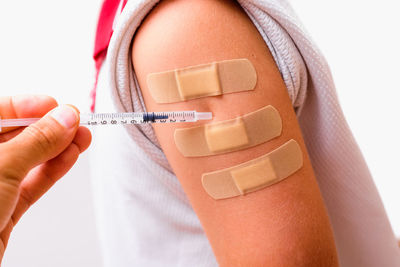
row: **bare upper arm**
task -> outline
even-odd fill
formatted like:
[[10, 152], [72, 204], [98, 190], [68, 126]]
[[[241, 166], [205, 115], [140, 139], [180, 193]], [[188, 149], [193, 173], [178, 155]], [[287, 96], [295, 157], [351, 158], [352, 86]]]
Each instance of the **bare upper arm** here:
[[[189, 127], [206, 122], [194, 124], [153, 125], [158, 139], [174, 171], [188, 196], [195, 211], [198, 215], [220, 264], [228, 266], [234, 262], [249, 266], [257, 266], [267, 262], [269, 266], [336, 266], [337, 262], [332, 232], [326, 212], [307, 154], [298, 123], [287, 92], [279, 72], [267, 47], [255, 27], [238, 5], [231, 1], [203, 0], [167, 0], [161, 2], [147, 17], [136, 34], [133, 42], [132, 59], [147, 109], [152, 111], [175, 110], [213, 111], [214, 121], [230, 119], [243, 115], [268, 105], [273, 105], [279, 112], [282, 118], [283, 128], [281, 136], [263, 144], [240, 151], [218, 155], [194, 158], [186, 158], [177, 150], [173, 137], [175, 128]], [[256, 68], [258, 78], [255, 90], [250, 91], [203, 98], [172, 104], [156, 104], [149, 93], [146, 82], [147, 74], [217, 61], [237, 58], [248, 58]], [[261, 156], [278, 147], [290, 139], [296, 139], [303, 150], [304, 164], [300, 170], [288, 178], [274, 185], [247, 195], [218, 201], [211, 198], [202, 187], [201, 180], [202, 173], [228, 168]]]

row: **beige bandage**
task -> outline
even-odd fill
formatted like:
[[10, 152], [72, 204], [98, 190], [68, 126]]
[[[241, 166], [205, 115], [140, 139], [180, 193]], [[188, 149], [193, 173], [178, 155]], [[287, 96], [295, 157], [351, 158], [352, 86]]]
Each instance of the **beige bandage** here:
[[147, 85], [154, 100], [158, 103], [171, 103], [209, 96], [213, 96], [230, 93], [253, 90], [256, 84], [257, 76], [255, 69], [251, 62], [247, 59], [234, 59], [224, 61], [216, 62], [169, 71], [156, 73], [152, 73], [147, 76]]
[[202, 179], [202, 183], [204, 188], [209, 195], [215, 199], [223, 199], [246, 194], [263, 188], [278, 182], [290, 176], [302, 167], [303, 163], [303, 155], [300, 146], [296, 141], [292, 139], [280, 147], [265, 155], [255, 159], [230, 168], [225, 169], [203, 174]]
[[279, 113], [274, 107], [269, 105], [258, 110], [237, 118], [210, 124], [189, 128], [176, 129], [174, 136], [175, 142], [178, 149], [185, 157], [193, 157], [206, 156], [230, 152], [252, 147], [270, 140], [281, 135], [282, 127], [282, 122]]

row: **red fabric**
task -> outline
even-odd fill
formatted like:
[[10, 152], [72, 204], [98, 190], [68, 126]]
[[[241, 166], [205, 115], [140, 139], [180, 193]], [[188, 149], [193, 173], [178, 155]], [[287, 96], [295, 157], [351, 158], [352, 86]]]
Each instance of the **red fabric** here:
[[[94, 88], [92, 89], [91, 96], [92, 100], [91, 111], [94, 112], [96, 91], [97, 83], [98, 79], [99, 71], [104, 60], [106, 56], [108, 47], [113, 31], [113, 25], [116, 14], [121, 1], [121, 0], [104, 0], [100, 13], [98, 21], [95, 40], [94, 51], [93, 57], [95, 61], [96, 73], [96, 78]], [[127, 0], [122, 0], [122, 10], [125, 7]]]

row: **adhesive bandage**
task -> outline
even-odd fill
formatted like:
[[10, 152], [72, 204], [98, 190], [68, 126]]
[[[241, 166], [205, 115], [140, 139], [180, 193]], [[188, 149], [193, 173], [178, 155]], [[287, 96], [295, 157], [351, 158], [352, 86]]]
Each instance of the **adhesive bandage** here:
[[235, 59], [228, 60], [178, 69], [170, 71], [156, 73], [152, 73], [147, 76], [147, 84], [150, 92], [154, 100], [158, 103], [170, 103], [179, 102], [209, 96], [213, 96], [244, 91], [253, 90], [257, 81], [257, 75], [254, 67], [248, 59]]
[[205, 190], [209, 195], [215, 199], [223, 199], [246, 194], [261, 189], [278, 182], [290, 176], [302, 167], [303, 163], [303, 155], [300, 146], [296, 141], [292, 139], [280, 147], [265, 155], [233, 167], [208, 173], [203, 174], [202, 179], [202, 183]]
[[237, 118], [210, 124], [189, 128], [176, 129], [174, 134], [175, 144], [184, 157], [196, 157], [213, 155], [235, 151], [255, 146], [270, 140], [281, 135], [282, 129], [282, 122], [278, 111], [273, 106], [269, 105], [258, 110]]

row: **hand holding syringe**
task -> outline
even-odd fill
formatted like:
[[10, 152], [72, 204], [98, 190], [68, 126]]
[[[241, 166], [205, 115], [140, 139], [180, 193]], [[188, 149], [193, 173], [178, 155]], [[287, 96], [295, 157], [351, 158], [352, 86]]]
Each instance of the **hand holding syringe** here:
[[[174, 123], [195, 122], [199, 120], [212, 120], [212, 112], [183, 111], [167, 111], [165, 112], [144, 112], [122, 113], [102, 113], [80, 114], [80, 125], [100, 125], [133, 124], [156, 123]], [[28, 126], [41, 118], [2, 119], [0, 117], [0, 133], [3, 128], [9, 127]]]

